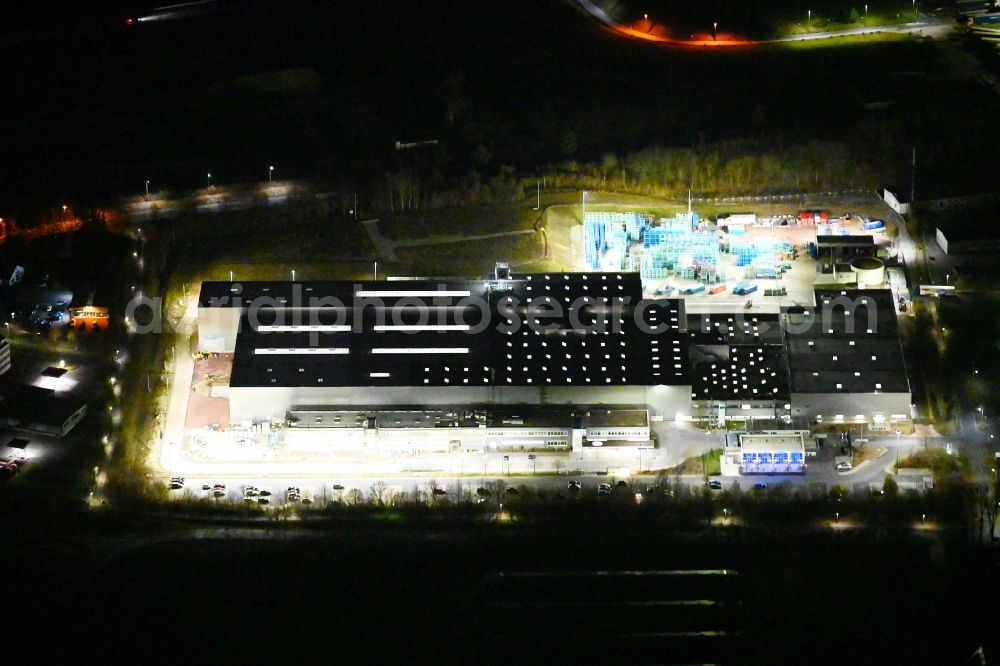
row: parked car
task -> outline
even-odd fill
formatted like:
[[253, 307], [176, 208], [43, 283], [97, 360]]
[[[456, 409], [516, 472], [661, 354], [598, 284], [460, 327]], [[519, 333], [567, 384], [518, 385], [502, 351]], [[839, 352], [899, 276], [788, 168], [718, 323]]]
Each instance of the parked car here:
[[713, 479], [713, 480], [708, 481], [708, 485], [709, 489], [714, 490], [721, 490], [723, 486], [720, 480]]
[[568, 490], [580, 490], [582, 486], [581, 481], [572, 480], [568, 482], [567, 487]]
[[598, 485], [597, 492], [598, 495], [610, 495], [612, 491], [611, 485], [607, 483], [602, 483]]
[[333, 490], [340, 491], [344, 490], [344, 486], [338, 483], [339, 484], [333, 484], [332, 487]]
[[445, 495], [447, 494], [447, 490], [445, 488], [439, 487], [435, 487], [432, 491], [433, 495], [440, 496]]
[[757, 490], [765, 490], [768, 488], [768, 484], [765, 482], [758, 482], [754, 483], [753, 488]]

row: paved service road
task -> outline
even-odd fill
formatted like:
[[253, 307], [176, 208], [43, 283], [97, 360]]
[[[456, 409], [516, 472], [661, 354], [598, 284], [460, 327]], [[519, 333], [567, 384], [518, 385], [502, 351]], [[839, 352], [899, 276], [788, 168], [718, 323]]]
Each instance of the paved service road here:
[[[552, 493], [568, 493], [567, 485], [572, 479], [581, 482], [581, 495], [595, 495], [598, 484], [625, 480], [633, 493], [655, 484], [657, 476], [651, 473], [633, 476], [565, 472], [559, 475], [551, 474], [533, 476], [529, 474], [475, 476], [461, 476], [427, 473], [420, 475], [357, 476], [282, 474], [247, 475], [200, 473], [186, 476], [185, 488], [171, 493], [174, 497], [210, 497], [212, 492], [202, 490], [203, 485], [226, 484], [226, 496], [218, 501], [241, 501], [247, 485], [272, 491], [271, 505], [283, 504], [288, 486], [298, 487], [321, 503], [327, 500], [346, 499], [353, 489], [359, 490], [366, 499], [371, 497], [373, 487], [383, 486], [390, 493], [406, 492], [411, 498], [415, 492], [431, 498], [433, 487], [444, 488], [448, 494], [438, 497], [451, 500], [465, 492], [471, 497], [479, 487], [495, 489], [497, 483]], [[841, 485], [855, 492], [867, 492], [871, 483], [881, 485], [886, 473], [890, 473], [897, 459], [924, 445], [924, 437], [871, 437], [866, 446], [870, 448], [885, 447], [887, 453], [848, 472], [836, 472], [832, 462], [838, 447], [830, 443], [810, 460], [807, 472], [801, 475], [760, 475], [717, 477], [727, 490], [737, 483], [743, 491], [751, 491], [755, 483], [763, 481], [772, 488], [781, 484], [828, 488]], [[690, 487], [705, 486], [705, 479], [699, 475], [668, 478], [670, 482], [678, 482]], [[933, 437], [932, 446], [943, 446], [945, 442]], [[341, 485], [343, 489], [334, 489], [333, 485]]]

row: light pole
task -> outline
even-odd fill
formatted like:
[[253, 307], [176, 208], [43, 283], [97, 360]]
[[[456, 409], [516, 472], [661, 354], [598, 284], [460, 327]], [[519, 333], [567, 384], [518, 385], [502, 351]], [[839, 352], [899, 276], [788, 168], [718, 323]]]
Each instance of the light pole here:
[[146, 179], [145, 184], [145, 194], [148, 199], [149, 193], [149, 189], [150, 181]]
[[713, 41], [717, 41], [717, 22], [713, 22]]
[[271, 183], [273, 178], [273, 176], [274, 166], [269, 166], [268, 175], [269, 179], [269, 183]]
[[811, 9], [809, 10], [807, 10], [807, 26], [808, 28], [811, 23]]
[[211, 173], [207, 173], [207, 187], [209, 188], [211, 187], [211, 183], [212, 175]]
[[868, 6], [866, 3], [864, 6], [865, 16], [866, 20], [868, 16]]
[[296, 273], [295, 269], [292, 269], [291, 272], [291, 279], [293, 283], [295, 280]]
[[914, 16], [916, 20], [918, 18], [918, 14], [916, 6], [916, 0], [912, 0], [912, 3], [914, 11]]

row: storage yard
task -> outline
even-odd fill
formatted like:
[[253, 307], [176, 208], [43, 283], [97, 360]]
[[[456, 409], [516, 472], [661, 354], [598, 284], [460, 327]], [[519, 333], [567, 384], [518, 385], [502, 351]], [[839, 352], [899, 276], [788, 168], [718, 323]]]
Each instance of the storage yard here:
[[694, 212], [680, 212], [670, 219], [639, 211], [627, 212], [599, 210], [600, 206], [588, 207], [582, 227], [582, 254], [577, 261], [578, 270], [635, 271], [641, 275], [645, 297], [684, 297], [688, 312], [720, 312], [740, 310], [776, 312], [783, 306], [813, 304], [813, 284], [835, 285], [884, 286], [885, 278], [873, 284], [872, 262], [840, 264], [841, 255], [830, 254], [831, 261], [825, 261], [821, 239], [853, 237], [865, 240], [870, 249], [852, 256], [891, 261], [896, 253], [890, 232], [883, 220], [847, 213], [835, 217], [826, 212], [813, 210], [759, 217], [754, 213], [731, 214], [707, 221]]

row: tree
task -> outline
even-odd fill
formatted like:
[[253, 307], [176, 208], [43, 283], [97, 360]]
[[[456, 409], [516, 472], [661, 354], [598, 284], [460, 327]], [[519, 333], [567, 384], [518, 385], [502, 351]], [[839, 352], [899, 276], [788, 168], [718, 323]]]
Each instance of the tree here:
[[855, 23], [859, 22], [861, 17], [858, 11], [855, 7], [851, 7], [849, 13], [849, 18], [850, 22]]
[[573, 130], [567, 128], [563, 133], [560, 142], [560, 154], [566, 158], [570, 158], [574, 156], [578, 148], [578, 141], [577, 136]]
[[363, 503], [364, 499], [363, 493], [357, 488], [353, 488], [347, 492], [344, 498], [345, 503], [350, 506], [357, 506]]
[[892, 476], [886, 476], [883, 483], [883, 492], [886, 498], [894, 498], [898, 496], [898, 484]]
[[974, 495], [976, 523], [977, 529], [973, 529], [974, 534], [985, 527], [988, 531], [984, 538], [988, 541], [991, 541], [996, 528], [997, 516], [997, 504], [995, 488], [991, 488], [991, 484], [985, 483], [976, 485], [973, 491]]
[[370, 496], [372, 503], [379, 507], [382, 507], [386, 505], [388, 490], [387, 484], [383, 481], [375, 481], [370, 488]]

